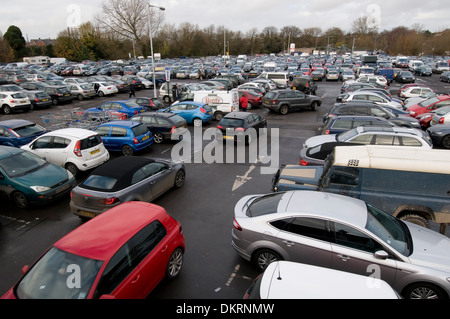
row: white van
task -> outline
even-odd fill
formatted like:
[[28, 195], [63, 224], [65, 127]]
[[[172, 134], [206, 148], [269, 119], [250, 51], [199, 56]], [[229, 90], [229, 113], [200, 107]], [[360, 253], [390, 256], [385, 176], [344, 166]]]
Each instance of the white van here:
[[179, 101], [192, 101], [197, 102], [206, 103], [212, 107], [214, 111], [214, 118], [219, 121], [220, 121], [225, 114], [240, 110], [239, 109], [239, 98], [238, 91], [235, 89], [227, 91], [196, 91], [188, 92], [183, 94]]
[[263, 72], [256, 78], [263, 79], [269, 79], [275, 82], [276, 83], [278, 88], [285, 88], [288, 86], [289, 80], [289, 74], [286, 72]]
[[409, 70], [412, 72], [414, 72], [416, 68], [417, 68], [422, 65], [424, 65], [424, 62], [420, 60], [410, 60], [408, 66]]

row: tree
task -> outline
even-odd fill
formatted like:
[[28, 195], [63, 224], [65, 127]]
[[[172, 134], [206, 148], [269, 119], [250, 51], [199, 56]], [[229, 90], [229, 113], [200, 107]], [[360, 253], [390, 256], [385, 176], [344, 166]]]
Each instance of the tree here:
[[14, 52], [14, 56], [16, 60], [19, 60], [25, 56], [27, 52], [26, 47], [26, 42], [22, 34], [21, 30], [17, 26], [11, 25], [6, 32], [3, 37], [9, 45], [13, 51]]
[[5, 62], [12, 62], [14, 59], [14, 53], [12, 49], [7, 42], [3, 37], [3, 36], [0, 31], [0, 61]]

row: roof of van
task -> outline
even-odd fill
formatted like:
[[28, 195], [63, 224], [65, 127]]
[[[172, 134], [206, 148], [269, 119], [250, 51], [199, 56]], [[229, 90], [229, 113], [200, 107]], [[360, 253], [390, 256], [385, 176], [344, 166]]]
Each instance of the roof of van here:
[[420, 172], [424, 172], [442, 174], [450, 174], [450, 153], [448, 150], [428, 149], [424, 149], [413, 147], [400, 146], [402, 147], [389, 146], [366, 145], [362, 146], [339, 146], [335, 148], [334, 161], [334, 165], [343, 166], [350, 166], [371, 168]]

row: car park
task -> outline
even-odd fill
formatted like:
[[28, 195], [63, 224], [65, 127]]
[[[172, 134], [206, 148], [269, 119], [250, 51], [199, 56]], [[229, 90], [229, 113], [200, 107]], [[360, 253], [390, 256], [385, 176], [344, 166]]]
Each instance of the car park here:
[[45, 128], [33, 122], [27, 120], [17, 119], [12, 119], [8, 120], [0, 121], [0, 145], [4, 145], [14, 147], [20, 147], [30, 142], [37, 137], [40, 136], [46, 132]]
[[93, 131], [79, 128], [66, 128], [48, 132], [39, 136], [29, 143], [20, 147], [45, 159], [49, 162], [65, 168], [75, 176], [81, 171], [86, 171], [94, 168], [108, 161], [110, 157], [109, 153], [106, 149], [99, 135]]
[[184, 163], [134, 156], [128, 157], [118, 157], [108, 162], [94, 170], [86, 179], [71, 191], [71, 197], [70, 206], [72, 213], [84, 219], [91, 219], [122, 203], [133, 201], [151, 202], [166, 192], [173, 188], [180, 188], [184, 185], [186, 173]]
[[[23, 277], [1, 297], [5, 299], [144, 299], [164, 278], [173, 279], [181, 272], [185, 247], [185, 240], [180, 223], [168, 214], [161, 206], [140, 202], [129, 202], [116, 207], [75, 229], [57, 241], [30, 267], [23, 267]], [[67, 285], [74, 264], [80, 275], [80, 286]]]
[[268, 109], [272, 112], [277, 112], [283, 115], [285, 115], [291, 112], [303, 110], [308, 109], [316, 112], [321, 105], [322, 101], [320, 97], [313, 95], [307, 95], [302, 92], [296, 90], [286, 89], [284, 90], [274, 90], [267, 93], [266, 94], [263, 99], [263, 106]]
[[101, 124], [93, 130], [99, 134], [106, 149], [111, 152], [120, 152], [125, 156], [132, 156], [136, 153], [144, 150], [154, 143], [154, 139], [151, 133], [145, 125], [141, 123], [125, 120], [117, 120], [115, 121], [111, 121]]
[[35, 154], [16, 147], [4, 146], [0, 146], [0, 187], [7, 197], [15, 203], [21, 209], [36, 205], [48, 203], [68, 193], [76, 184], [75, 177], [65, 169], [53, 164], [49, 163]]
[[220, 130], [220, 134], [216, 134], [216, 138], [219, 140], [232, 140], [236, 142], [244, 141], [248, 145], [262, 133], [263, 135], [267, 126], [267, 120], [263, 117], [257, 114], [249, 112], [239, 112], [235, 111], [226, 115], [221, 119], [217, 125], [218, 130]]
[[16, 112], [22, 112], [20, 111], [26, 112], [30, 111], [32, 106], [28, 97], [25, 92], [19, 91], [13, 92], [7, 91], [3, 91], [5, 92], [0, 92], [0, 109], [4, 114], [9, 115]]
[[244, 299], [299, 299], [303, 300], [314, 299], [381, 299], [385, 300], [390, 299], [401, 299], [400, 295], [388, 284], [384, 281], [378, 278], [373, 278], [369, 280], [367, 276], [301, 263], [281, 260], [270, 263], [264, 271], [252, 283], [244, 295]]
[[186, 120], [182, 117], [176, 114], [169, 112], [145, 112], [134, 116], [129, 120], [145, 124], [152, 134], [155, 143], [159, 144], [165, 141], [178, 141], [182, 139], [183, 135], [188, 132], [187, 124]]
[[427, 131], [432, 141], [434, 146], [438, 147], [442, 147], [446, 149], [450, 149], [450, 124], [436, 124], [438, 125], [433, 125], [428, 128]]
[[170, 112], [178, 115], [185, 119], [187, 123], [199, 127], [206, 123], [210, 122], [214, 117], [213, 109], [207, 103], [188, 101], [184, 101], [182, 102], [178, 102], [166, 108], [157, 111], [164, 112]]
[[[346, 196], [322, 192], [304, 191], [290, 191], [260, 195], [248, 195], [241, 198], [235, 206], [232, 233], [232, 245], [240, 256], [254, 264], [258, 270], [262, 271], [273, 262], [283, 260], [308, 264], [368, 276], [368, 266], [377, 266], [381, 271], [381, 278], [405, 298], [425, 297], [427, 293], [436, 298], [446, 299], [450, 294], [450, 284], [447, 280], [450, 271], [448, 267], [450, 239], [431, 230], [394, 218], [382, 210], [363, 201]], [[406, 267], [412, 270], [407, 272], [401, 271]]]

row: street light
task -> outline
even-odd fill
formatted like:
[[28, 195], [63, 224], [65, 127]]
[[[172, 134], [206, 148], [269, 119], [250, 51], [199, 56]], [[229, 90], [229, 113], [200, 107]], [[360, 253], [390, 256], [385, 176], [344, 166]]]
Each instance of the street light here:
[[157, 97], [156, 92], [155, 73], [154, 58], [153, 45], [152, 36], [151, 25], [150, 18], [151, 20], [150, 8], [158, 8], [162, 11], [166, 10], [165, 9], [164, 7], [157, 6], [149, 4], [148, 5], [148, 12], [149, 22], [148, 20], [149, 28], [149, 34], [151, 51], [152, 65], [152, 70], [153, 90], [153, 97], [155, 98]]

